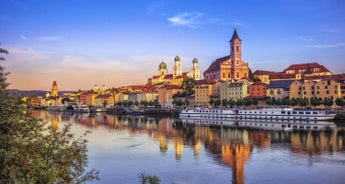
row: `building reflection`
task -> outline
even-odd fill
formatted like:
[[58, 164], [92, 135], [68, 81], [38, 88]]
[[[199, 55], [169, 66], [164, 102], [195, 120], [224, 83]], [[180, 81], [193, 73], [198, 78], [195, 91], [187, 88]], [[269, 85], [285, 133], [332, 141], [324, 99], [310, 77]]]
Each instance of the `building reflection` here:
[[202, 149], [211, 154], [212, 158], [219, 163], [227, 166], [232, 169], [232, 183], [244, 183], [245, 169], [245, 165], [250, 158], [253, 148], [258, 149], [267, 148], [276, 149], [273, 145], [287, 145], [293, 154], [306, 154], [310, 155], [319, 154], [323, 152], [335, 152], [344, 150], [344, 143], [345, 138], [344, 127], [336, 127], [326, 131], [290, 131], [292, 132], [266, 130], [232, 126], [231, 127], [223, 126], [209, 126], [184, 123], [177, 119], [171, 118], [164, 118], [141, 116], [116, 116], [104, 114], [88, 115], [90, 114], [71, 114], [51, 113], [44, 111], [35, 112], [36, 116], [51, 122], [53, 131], [57, 130], [60, 122], [66, 122], [75, 123], [93, 129], [101, 127], [113, 131], [126, 131], [130, 134], [145, 134], [158, 142], [157, 146], [160, 152], [165, 155], [170, 147], [175, 153], [175, 160], [180, 161], [183, 159], [184, 149], [188, 148], [192, 148], [194, 157], [198, 157]]

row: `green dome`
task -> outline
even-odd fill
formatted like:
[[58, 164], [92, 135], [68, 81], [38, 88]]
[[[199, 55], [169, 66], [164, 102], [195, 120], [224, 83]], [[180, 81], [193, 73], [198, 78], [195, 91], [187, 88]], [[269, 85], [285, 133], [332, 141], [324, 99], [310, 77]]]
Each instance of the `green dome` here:
[[176, 56], [174, 60], [176, 61], [180, 61], [180, 57], [178, 56]]
[[198, 63], [198, 62], [197, 58], [194, 58], [193, 61], [193, 63]]
[[159, 69], [167, 69], [167, 67], [166, 63], [165, 63], [162, 61], [159, 66]]

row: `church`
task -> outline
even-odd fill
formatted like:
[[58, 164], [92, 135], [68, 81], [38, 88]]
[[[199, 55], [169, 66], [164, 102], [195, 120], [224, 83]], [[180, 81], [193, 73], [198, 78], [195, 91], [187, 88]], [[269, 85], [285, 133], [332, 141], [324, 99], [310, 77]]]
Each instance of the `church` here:
[[179, 56], [174, 57], [174, 64], [172, 74], [169, 74], [168, 71], [166, 63], [163, 60], [159, 65], [157, 75], [153, 76], [153, 77], [148, 79], [148, 84], [153, 85], [162, 85], [166, 84], [175, 85], [181, 85], [183, 80], [187, 78], [192, 78], [196, 80], [200, 80], [200, 69], [198, 63], [198, 61], [195, 57], [192, 62], [192, 67], [189, 72], [183, 72], [181, 64], [181, 60]]
[[247, 63], [242, 60], [242, 56], [241, 41], [242, 41], [239, 37], [235, 27], [233, 34], [233, 35], [230, 41], [230, 55], [219, 58], [214, 61], [203, 74], [204, 74], [204, 79], [214, 80], [218, 81], [220, 80], [224, 81], [233, 79], [236, 80], [249, 77], [249, 68]]

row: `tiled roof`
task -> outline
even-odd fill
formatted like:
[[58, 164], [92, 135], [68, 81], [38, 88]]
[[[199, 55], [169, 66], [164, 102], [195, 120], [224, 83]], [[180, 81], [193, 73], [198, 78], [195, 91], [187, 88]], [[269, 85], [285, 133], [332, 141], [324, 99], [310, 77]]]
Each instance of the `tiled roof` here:
[[204, 80], [199, 80], [197, 81], [197, 85], [211, 84], [215, 84], [215, 81], [214, 80], [206, 79], [202, 79]]
[[220, 70], [220, 65], [222, 62], [230, 59], [230, 55], [227, 56], [223, 57], [222, 57], [215, 60], [204, 73], [204, 74], [206, 73]]
[[[317, 72], [330, 72], [327, 68], [322, 65], [319, 64], [315, 62], [313, 62], [311, 63], [294, 64], [293, 64], [289, 66], [289, 67], [284, 70], [284, 72], [285, 74], [287, 70], [300, 70], [305, 69], [306, 71], [306, 73], [314, 73], [313, 70], [315, 68], [319, 68], [319, 71]], [[295, 73], [297, 73], [296, 71]]]
[[268, 87], [269, 88], [285, 88], [289, 87], [292, 82], [294, 82], [294, 80], [278, 80], [276, 81], [271, 81]]
[[279, 72], [268, 71], [262, 70], [257, 70], [252, 74], [257, 75], [273, 75], [281, 73]]
[[227, 86], [230, 87], [242, 87], [243, 83], [241, 82], [234, 82], [236, 83], [231, 83]]
[[101, 94], [99, 95], [98, 95], [94, 98], [98, 98], [105, 99], [103, 98], [108, 98], [112, 95], [106, 94]]

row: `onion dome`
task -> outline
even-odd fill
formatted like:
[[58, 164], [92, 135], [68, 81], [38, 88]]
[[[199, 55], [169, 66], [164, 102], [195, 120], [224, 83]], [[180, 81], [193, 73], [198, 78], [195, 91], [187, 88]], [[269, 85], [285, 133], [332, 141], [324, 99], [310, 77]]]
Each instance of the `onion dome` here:
[[193, 61], [193, 63], [198, 63], [198, 62], [197, 58], [194, 58]]
[[159, 66], [159, 69], [167, 69], [167, 67], [166, 63], [162, 61]]
[[180, 61], [180, 57], [178, 56], [176, 56], [174, 60], [176, 61]]

